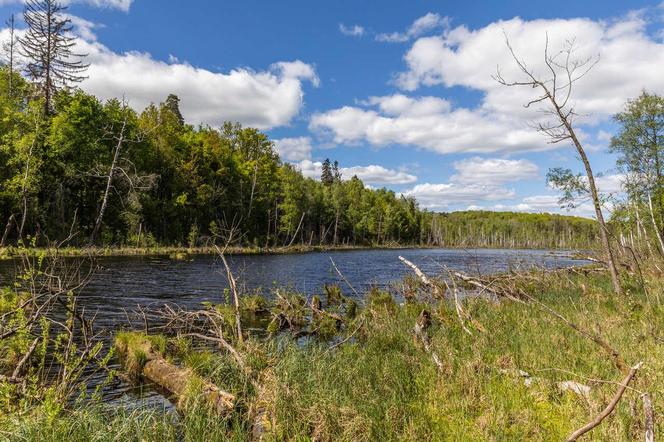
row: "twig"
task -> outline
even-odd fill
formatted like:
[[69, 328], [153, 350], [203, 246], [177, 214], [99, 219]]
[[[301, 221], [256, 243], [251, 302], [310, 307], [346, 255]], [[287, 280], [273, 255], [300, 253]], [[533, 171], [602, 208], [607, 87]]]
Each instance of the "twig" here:
[[335, 263], [331, 256], [329, 257], [333, 267], [337, 273], [348, 286], [356, 296], [358, 298], [360, 298], [358, 293], [357, 292], [351, 284], [345, 277], [338, 268]]
[[354, 331], [341, 341], [338, 342], [330, 346], [326, 351], [328, 352], [342, 345], [347, 342], [361, 329], [364, 324], [364, 320], [361, 320], [358, 326]]
[[578, 440], [579, 437], [597, 427], [605, 418], [611, 414], [622, 397], [628, 385], [642, 365], [642, 362], [640, 362], [633, 367], [632, 367], [627, 375], [623, 380], [619, 388], [610, 402], [602, 411], [602, 412], [591, 421], [582, 427], [575, 431], [567, 438], [567, 442], [572, 442]]

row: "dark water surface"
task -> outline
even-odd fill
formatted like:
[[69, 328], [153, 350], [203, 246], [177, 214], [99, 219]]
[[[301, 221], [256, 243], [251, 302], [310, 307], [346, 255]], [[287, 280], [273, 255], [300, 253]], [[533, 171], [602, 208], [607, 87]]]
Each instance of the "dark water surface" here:
[[[370, 286], [389, 287], [411, 271], [397, 257], [402, 256], [414, 263], [431, 277], [444, 272], [445, 267], [473, 274], [485, 274], [536, 267], [555, 268], [586, 264], [586, 261], [572, 259], [567, 251], [477, 249], [471, 250], [447, 249], [376, 249], [371, 250], [335, 251], [280, 255], [238, 255], [228, 257], [228, 261], [240, 286], [249, 291], [261, 288], [264, 296], [271, 297], [271, 288], [288, 288], [307, 295], [320, 293], [324, 284], [339, 284], [346, 296], [352, 296], [352, 292], [334, 270], [330, 257], [361, 296]], [[186, 308], [197, 308], [204, 301], [224, 302], [224, 290], [228, 285], [221, 261], [216, 256], [198, 255], [182, 261], [161, 257], [104, 257], [97, 260], [98, 270], [79, 296], [79, 306], [84, 307], [88, 315], [96, 314], [95, 327], [104, 330], [105, 339], [111, 339], [113, 330], [128, 327], [128, 312], [135, 310], [138, 305], [157, 308], [167, 304], [177, 304]], [[131, 406], [146, 405], [167, 408], [172, 406], [157, 392], [150, 387], [139, 392], [123, 382], [119, 382], [109, 388], [107, 398], [113, 402]], [[0, 285], [11, 285], [16, 261], [0, 261]], [[102, 381], [101, 377], [92, 379], [92, 384]]]
[[[385, 287], [403, 278], [410, 270], [397, 257], [402, 256], [416, 264], [426, 273], [432, 276], [443, 273], [445, 267], [474, 274], [488, 274], [514, 269], [523, 269], [535, 266], [550, 268], [580, 265], [586, 262], [570, 258], [570, 253], [562, 251], [483, 249], [464, 250], [454, 249], [375, 249], [371, 250], [335, 251], [279, 255], [238, 255], [229, 257], [228, 261], [239, 284], [247, 290], [261, 288], [264, 295], [270, 297], [272, 288], [288, 288], [309, 295], [321, 292], [323, 284], [339, 284], [347, 296], [353, 295], [332, 267], [331, 257], [341, 272], [361, 295], [371, 286]], [[227, 281], [222, 264], [216, 256], [198, 255], [182, 261], [161, 257], [105, 257], [97, 259], [98, 270], [79, 298], [79, 305], [85, 307], [88, 313], [97, 312], [95, 323], [98, 327], [113, 328], [127, 323], [125, 311], [134, 310], [138, 305], [156, 307], [172, 302], [183, 307], [195, 308], [205, 301], [223, 302]], [[8, 285], [15, 266], [13, 261], [0, 262], [0, 285]]]

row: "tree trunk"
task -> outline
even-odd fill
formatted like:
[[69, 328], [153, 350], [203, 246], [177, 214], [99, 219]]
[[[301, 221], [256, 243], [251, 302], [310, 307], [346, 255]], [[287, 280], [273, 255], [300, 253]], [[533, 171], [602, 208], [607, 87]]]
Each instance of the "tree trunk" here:
[[655, 233], [659, 243], [660, 252], [664, 257], [664, 241], [661, 234], [656, 221], [653, 209], [651, 194], [648, 192], [647, 196], [648, 198], [648, 203], [651, 219]]
[[570, 123], [558, 105], [554, 97], [547, 91], [547, 94], [555, 109], [559, 117], [575, 146], [583, 163], [586, 173], [596, 215], [600, 228], [600, 236], [608, 264], [614, 290], [617, 295], [623, 293], [615, 260], [610, 244], [608, 236], [608, 230], [603, 215], [598, 192], [595, 181], [593, 172], [587, 156]]
[[6, 243], [12, 223], [16, 222], [15, 221], [15, 216], [13, 213], [9, 218], [7, 223], [2, 237], [0, 241], [0, 247], [4, 247]]
[[93, 245], [99, 232], [107, 206], [109, 197], [113, 182], [115, 171], [124, 139], [124, 133], [127, 121], [125, 117], [123, 123], [115, 150], [114, 155], [107, 179], [107, 182], [101, 207], [92, 233], [90, 237], [90, 244]]

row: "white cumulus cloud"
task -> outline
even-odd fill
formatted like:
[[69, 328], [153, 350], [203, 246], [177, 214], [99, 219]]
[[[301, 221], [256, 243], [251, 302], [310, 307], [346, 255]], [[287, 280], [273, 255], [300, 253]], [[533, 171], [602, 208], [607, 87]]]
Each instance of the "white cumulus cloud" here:
[[348, 26], [340, 22], [339, 27], [339, 31], [344, 35], [349, 36], [360, 37], [364, 35], [365, 31], [364, 27], [363, 27], [359, 25], [354, 25]]
[[496, 185], [508, 182], [533, 179], [538, 177], [538, 168], [536, 164], [524, 159], [516, 160], [493, 158], [484, 159], [479, 157], [475, 157], [455, 162], [453, 166], [457, 172], [450, 180], [464, 184], [471, 184], [476, 183], [492, 185]]
[[[389, 169], [379, 165], [370, 165], [368, 166], [358, 166], [339, 168], [342, 175], [342, 179], [349, 180], [355, 175], [365, 183], [379, 185], [396, 184], [409, 184], [417, 181], [417, 177], [404, 171]], [[294, 164], [305, 176], [316, 179], [320, 179], [322, 168], [322, 162], [318, 161], [304, 160]]]
[[422, 207], [432, 210], [447, 210], [451, 205], [460, 204], [472, 204], [485, 201], [495, 201], [511, 199], [515, 197], [515, 191], [510, 189], [488, 185], [472, 184], [463, 184], [452, 182], [448, 183], [433, 184], [429, 183], [419, 184], [401, 194], [407, 197], [414, 197]]
[[311, 138], [307, 137], [295, 137], [293, 138], [283, 138], [274, 140], [276, 150], [282, 159], [290, 161], [301, 161], [311, 159], [312, 144], [311, 146]]
[[497, 21], [476, 29], [465, 26], [450, 28], [436, 36], [423, 36], [416, 39], [404, 57], [407, 69], [396, 76], [395, 82], [403, 91], [412, 93], [420, 88], [440, 86], [443, 94], [446, 88], [459, 87], [480, 93], [479, 100], [475, 105], [441, 107], [422, 116], [410, 114], [399, 103], [413, 101], [419, 104], [439, 97], [414, 97], [403, 94], [365, 99], [353, 104], [313, 114], [309, 128], [329, 136], [334, 143], [367, 143], [378, 147], [393, 144], [423, 148], [444, 154], [453, 152], [510, 153], [569, 147], [566, 143], [551, 145], [545, 137], [534, 130], [532, 124], [546, 119], [536, 106], [527, 109], [523, 105], [537, 96], [538, 91], [528, 88], [501, 86], [493, 77], [498, 65], [507, 81], [523, 79], [505, 44], [506, 33], [516, 52], [536, 75], [548, 75], [542, 59], [548, 32], [550, 54], [559, 51], [568, 39], [576, 39], [576, 51], [573, 56], [580, 58], [599, 56], [601, 61], [584, 77], [577, 82], [571, 101], [579, 115], [576, 121], [578, 131], [589, 150], [599, 149], [591, 140], [603, 140], [604, 134], [596, 134], [595, 124], [609, 120], [610, 116], [621, 110], [626, 100], [638, 96], [643, 89], [662, 94], [664, 88], [664, 42], [649, 31], [649, 15], [653, 9], [631, 13], [613, 20], [594, 20], [587, 18], [525, 20], [518, 18]]
[[449, 18], [430, 12], [425, 15], [415, 20], [408, 29], [404, 32], [381, 33], [376, 36], [376, 41], [387, 42], [404, 42], [436, 29], [441, 28], [445, 28], [449, 26]]
[[316, 86], [319, 82], [313, 67], [299, 60], [273, 63], [267, 70], [257, 71], [247, 68], [238, 68], [225, 72], [215, 72], [172, 59], [170, 63], [154, 59], [149, 53], [137, 52], [116, 53], [98, 42], [81, 40], [76, 50], [89, 54], [86, 61], [91, 64], [86, 74], [88, 78], [81, 84], [81, 88], [103, 99], [125, 96], [132, 107], [140, 110], [152, 103], [161, 102], [170, 92], [180, 96], [183, 116], [189, 123], [219, 125], [225, 121], [234, 121], [261, 129], [267, 129], [288, 124], [301, 110], [304, 96], [303, 85], [306, 81]]
[[504, 115], [478, 109], [474, 110], [463, 108], [452, 109], [448, 101], [435, 97], [407, 97], [401, 94], [374, 98], [359, 103], [363, 106], [347, 106], [312, 115], [309, 126], [312, 131], [331, 138], [334, 143], [353, 143], [367, 142], [377, 147], [395, 144], [425, 148], [438, 153], [473, 152], [480, 153], [534, 151], [552, 149], [542, 137], [523, 122]]

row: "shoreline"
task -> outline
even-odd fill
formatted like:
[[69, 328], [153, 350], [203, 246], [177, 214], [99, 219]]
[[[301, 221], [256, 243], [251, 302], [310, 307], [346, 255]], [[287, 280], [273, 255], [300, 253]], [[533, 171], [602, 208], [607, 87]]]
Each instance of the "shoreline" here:
[[[579, 250], [573, 249], [542, 248], [538, 247], [512, 247], [508, 248], [500, 247], [474, 246], [470, 247], [448, 246], [439, 246], [412, 244], [388, 244], [384, 245], [297, 246], [271, 247], [228, 247], [225, 255], [278, 255], [301, 254], [321, 252], [377, 250], [436, 249], [463, 250], [532, 250], [569, 251], [572, 258], [579, 254]], [[139, 247], [62, 247], [57, 250], [60, 255], [66, 257], [107, 257], [154, 256], [168, 256], [176, 260], [197, 255], [214, 255], [218, 253], [215, 247], [195, 247], [195, 248], [176, 246]], [[55, 248], [39, 247], [22, 248], [12, 246], [0, 248], [0, 261], [16, 259], [23, 253], [27, 252], [28, 256], [35, 256], [43, 252], [55, 251]]]

